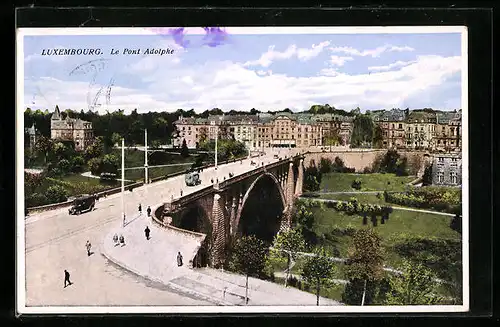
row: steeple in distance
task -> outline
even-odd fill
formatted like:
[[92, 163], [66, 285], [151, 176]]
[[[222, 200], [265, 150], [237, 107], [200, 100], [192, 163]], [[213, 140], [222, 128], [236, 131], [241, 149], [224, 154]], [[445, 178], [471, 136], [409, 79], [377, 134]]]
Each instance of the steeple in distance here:
[[61, 116], [60, 111], [58, 105], [56, 105], [55, 108], [55, 110], [51, 117], [51, 120], [61, 120]]

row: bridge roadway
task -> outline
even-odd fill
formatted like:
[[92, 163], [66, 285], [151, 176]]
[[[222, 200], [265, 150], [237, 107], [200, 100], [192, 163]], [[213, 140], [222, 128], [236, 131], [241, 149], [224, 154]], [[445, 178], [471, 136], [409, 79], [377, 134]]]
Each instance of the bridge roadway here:
[[[151, 285], [141, 278], [123, 270], [107, 261], [100, 253], [101, 242], [112, 227], [121, 224], [121, 194], [116, 194], [97, 201], [94, 211], [71, 217], [66, 208], [43, 212], [27, 217], [25, 221], [26, 306], [91, 305], [201, 305], [209, 303], [166, 290], [158, 285]], [[182, 175], [137, 188], [130, 192], [125, 192], [125, 213], [131, 219], [137, 216], [138, 204], [142, 204], [143, 212], [149, 206], [154, 207], [172, 196], [179, 197], [182, 188], [184, 196], [210, 185], [210, 179], [216, 177], [216, 170], [212, 167], [204, 170], [201, 174], [202, 184], [195, 187], [186, 187]], [[250, 165], [250, 159], [244, 159], [242, 163], [238, 162], [218, 166], [217, 174], [220, 181], [231, 172], [236, 176], [258, 167]], [[261, 160], [266, 163], [278, 161], [272, 156], [280, 151], [280, 156], [295, 154], [298, 150], [297, 149], [268, 150]], [[63, 289], [65, 268], [70, 272], [73, 285]], [[88, 257], [86, 253], [85, 244], [86, 240], [90, 240], [94, 254]], [[183, 244], [194, 241], [187, 236]]]

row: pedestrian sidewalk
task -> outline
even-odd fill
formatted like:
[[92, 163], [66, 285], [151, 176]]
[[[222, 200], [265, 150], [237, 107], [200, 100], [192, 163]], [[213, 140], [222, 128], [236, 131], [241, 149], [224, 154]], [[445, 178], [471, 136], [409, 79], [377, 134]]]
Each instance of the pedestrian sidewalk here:
[[[245, 305], [245, 276], [224, 271], [207, 268], [192, 269], [190, 262], [194, 257], [202, 240], [175, 230], [161, 228], [152, 224], [150, 219], [144, 215], [134, 217], [125, 227], [115, 225], [102, 242], [102, 254], [112, 262], [138, 275], [162, 284], [183, 294], [208, 301], [217, 305]], [[307, 292], [254, 278], [249, 278], [248, 305], [316, 305], [316, 295]], [[123, 235], [125, 239], [125, 246], [115, 246], [112, 238], [115, 233], [119, 236]], [[336, 301], [321, 297], [319, 305], [343, 305]], [[179, 250], [183, 256], [183, 267], [177, 267], [176, 257]], [[144, 231], [147, 225], [150, 230], [150, 240], [146, 240]]]
[[[137, 214], [132, 220], [128, 221], [125, 227], [119, 226], [115, 226], [107, 235], [103, 241], [102, 247], [103, 251], [103, 255], [113, 262], [137, 274], [158, 282], [164, 283], [183, 275], [188, 271], [189, 262], [195, 255], [200, 245], [200, 241], [193, 238], [187, 237], [175, 231], [160, 228], [153, 224], [150, 218], [144, 212], [141, 216]], [[112, 239], [115, 232], [118, 236], [123, 235], [125, 242], [125, 246], [115, 245]], [[179, 251], [183, 256], [183, 266], [178, 267], [176, 258]], [[147, 225], [150, 230], [150, 240], [146, 239], [144, 231]]]

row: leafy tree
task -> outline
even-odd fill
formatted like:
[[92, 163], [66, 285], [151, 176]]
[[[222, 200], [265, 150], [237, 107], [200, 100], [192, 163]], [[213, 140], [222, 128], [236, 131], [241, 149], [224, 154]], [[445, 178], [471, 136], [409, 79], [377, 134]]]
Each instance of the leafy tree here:
[[285, 282], [285, 286], [286, 288], [289, 277], [291, 268], [292, 261], [294, 261], [297, 259], [298, 253], [305, 250], [305, 244], [303, 236], [299, 230], [295, 229], [290, 229], [278, 233], [275, 237], [273, 244], [273, 248], [277, 253], [279, 255], [283, 255], [283, 252], [287, 258], [287, 270]]
[[236, 241], [233, 250], [231, 263], [231, 267], [238, 272], [244, 274], [246, 278], [245, 290], [245, 304], [248, 304], [248, 280], [249, 276], [258, 276], [265, 269], [266, 256], [267, 248], [263, 241], [257, 238], [253, 235], [248, 236], [243, 236]]
[[117, 174], [118, 172], [119, 160], [117, 156], [111, 154], [107, 154], [102, 158], [101, 165], [102, 163], [101, 172]]
[[320, 173], [322, 174], [326, 173], [330, 173], [332, 169], [332, 162], [330, 159], [326, 158], [321, 158], [320, 163]]
[[307, 168], [306, 168], [304, 172], [304, 184], [303, 186], [305, 190], [310, 191], [317, 191], [320, 189], [321, 179], [321, 173], [316, 166], [311, 166]]
[[383, 142], [384, 137], [382, 128], [378, 125], [376, 125], [373, 131], [373, 145], [377, 148], [382, 148]]
[[83, 167], [85, 166], [85, 161], [82, 156], [74, 156], [71, 160], [71, 164], [73, 172], [79, 172], [83, 171]]
[[45, 163], [48, 163], [48, 158], [53, 154], [54, 146], [54, 142], [49, 138], [44, 136], [40, 136], [36, 141], [35, 147], [36, 151], [37, 152], [43, 154]]
[[440, 298], [434, 294], [439, 285], [433, 272], [421, 264], [404, 260], [403, 264], [402, 275], [397, 274], [391, 277], [390, 280], [391, 291], [387, 294], [387, 304], [392, 305], [431, 305], [439, 302]]
[[100, 158], [93, 158], [89, 160], [87, 164], [92, 175], [97, 176], [98, 176], [101, 174], [102, 170], [102, 159]]
[[45, 177], [41, 174], [32, 174], [30, 173], [24, 172], [24, 182], [25, 190], [26, 194], [32, 194], [42, 183]]
[[189, 152], [186, 141], [184, 138], [183, 140], [180, 153], [181, 153], [181, 156], [186, 158], [187, 157], [189, 156]]
[[301, 232], [304, 239], [308, 244], [312, 244], [316, 243], [316, 235], [313, 230], [314, 216], [311, 210], [309, 210], [308, 206], [304, 205], [305, 204], [299, 202], [297, 205], [297, 210], [295, 213], [294, 218], [296, 225], [296, 229]]
[[89, 160], [93, 158], [97, 158], [104, 154], [104, 146], [102, 138], [99, 137], [95, 139], [93, 143], [86, 148], [84, 152], [84, 156], [86, 160]]
[[110, 138], [112, 146], [120, 145], [121, 144], [122, 136], [120, 134], [116, 133], [112, 133], [111, 137]]
[[331, 280], [334, 276], [336, 268], [333, 261], [330, 258], [327, 252], [322, 248], [314, 250], [314, 255], [306, 258], [304, 265], [302, 269], [302, 278], [307, 282], [316, 286], [317, 307], [319, 304], [320, 290], [322, 285], [329, 285], [331, 282]]
[[389, 149], [384, 156], [382, 160], [381, 167], [382, 172], [393, 173], [397, 170], [398, 161], [400, 158], [400, 156], [395, 149]]
[[429, 165], [425, 167], [423, 176], [422, 177], [422, 182], [423, 186], [427, 186], [432, 185], [432, 165]]
[[395, 169], [394, 173], [398, 176], [407, 176], [408, 174], [408, 162], [407, 157], [402, 157], [397, 160]]
[[66, 159], [61, 159], [58, 164], [59, 169], [64, 173], [66, 173], [70, 171], [72, 167], [70, 161]]
[[[361, 305], [365, 304], [366, 291], [368, 282], [372, 283], [381, 280], [383, 276], [383, 265], [384, 259], [380, 236], [372, 229], [361, 229], [356, 231], [353, 237], [353, 242], [349, 252], [348, 258], [345, 265], [345, 272], [349, 279], [350, 284], [362, 281], [364, 285], [362, 294]], [[349, 299], [345, 299], [350, 303]]]
[[49, 187], [45, 193], [45, 195], [50, 202], [51, 203], [57, 203], [67, 201], [68, 193], [65, 188], [59, 185], [53, 185]]
[[374, 128], [374, 124], [370, 116], [365, 114], [360, 114], [356, 116], [353, 122], [353, 130], [351, 136], [351, 146], [355, 147], [359, 147], [364, 144], [373, 142]]

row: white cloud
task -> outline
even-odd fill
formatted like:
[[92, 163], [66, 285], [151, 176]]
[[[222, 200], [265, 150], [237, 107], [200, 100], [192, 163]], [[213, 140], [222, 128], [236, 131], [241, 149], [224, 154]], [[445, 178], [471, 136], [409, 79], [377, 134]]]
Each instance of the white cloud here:
[[408, 46], [396, 46], [387, 44], [373, 49], [363, 50], [362, 51], [351, 47], [330, 47], [329, 50], [334, 53], [342, 53], [354, 56], [364, 56], [379, 57], [382, 53], [387, 52], [395, 52], [414, 51], [414, 49]]
[[388, 65], [382, 66], [372, 66], [368, 67], [368, 70], [373, 71], [385, 71], [390, 70], [393, 68], [399, 67], [403, 67], [413, 63], [416, 61], [407, 61], [409, 62], [401, 61], [397, 61]]
[[[351, 75], [340, 73], [333, 68], [324, 69], [318, 76], [296, 77], [262, 71], [256, 72], [240, 64], [228, 61], [208, 62], [196, 65], [177, 65], [165, 67], [163, 59], [156, 57], [154, 69], [147, 74], [137, 72], [131, 73], [131, 78], [140, 79], [149, 86], [144, 89], [137, 89], [120, 87], [120, 80], [116, 80], [111, 93], [111, 103], [107, 105], [105, 99], [101, 99], [100, 112], [120, 108], [129, 111], [136, 108], [141, 112], [154, 111], [172, 111], [179, 108], [194, 109], [199, 112], [209, 108], [218, 107], [224, 110], [236, 109], [247, 110], [253, 107], [263, 110], [273, 110], [287, 108], [299, 110], [307, 109], [312, 103], [329, 103], [337, 107], [370, 109], [406, 106], [412, 107], [411, 99], [418, 99], [432, 90], [438, 94], [437, 90], [445, 84], [447, 79], [461, 71], [462, 57], [418, 56], [414, 62], [397, 70], [385, 71], [375, 71], [368, 74]], [[36, 106], [31, 105], [33, 93], [25, 93], [25, 105], [34, 107], [38, 106], [53, 108], [57, 103], [62, 108], [87, 109], [88, 83], [80, 82], [71, 82], [48, 78], [37, 82], [27, 81], [25, 89], [34, 89], [36, 84], [41, 92]], [[439, 103], [456, 103], [452, 98], [433, 99]], [[428, 106], [436, 106], [432, 102]]]
[[261, 55], [261, 57], [257, 60], [251, 61], [247, 61], [243, 66], [256, 66], [269, 67], [274, 61], [281, 60], [289, 59], [295, 56], [302, 61], [307, 61], [319, 55], [330, 43], [329, 41], [324, 41], [317, 45], [313, 44], [311, 48], [299, 48], [295, 45], [290, 45], [285, 51], [281, 52], [275, 50], [275, 46], [269, 46], [267, 51]]
[[349, 56], [340, 56], [332, 55], [330, 58], [330, 59], [329, 63], [336, 66], [343, 66], [347, 61], [351, 61], [355, 59], [354, 58]]

